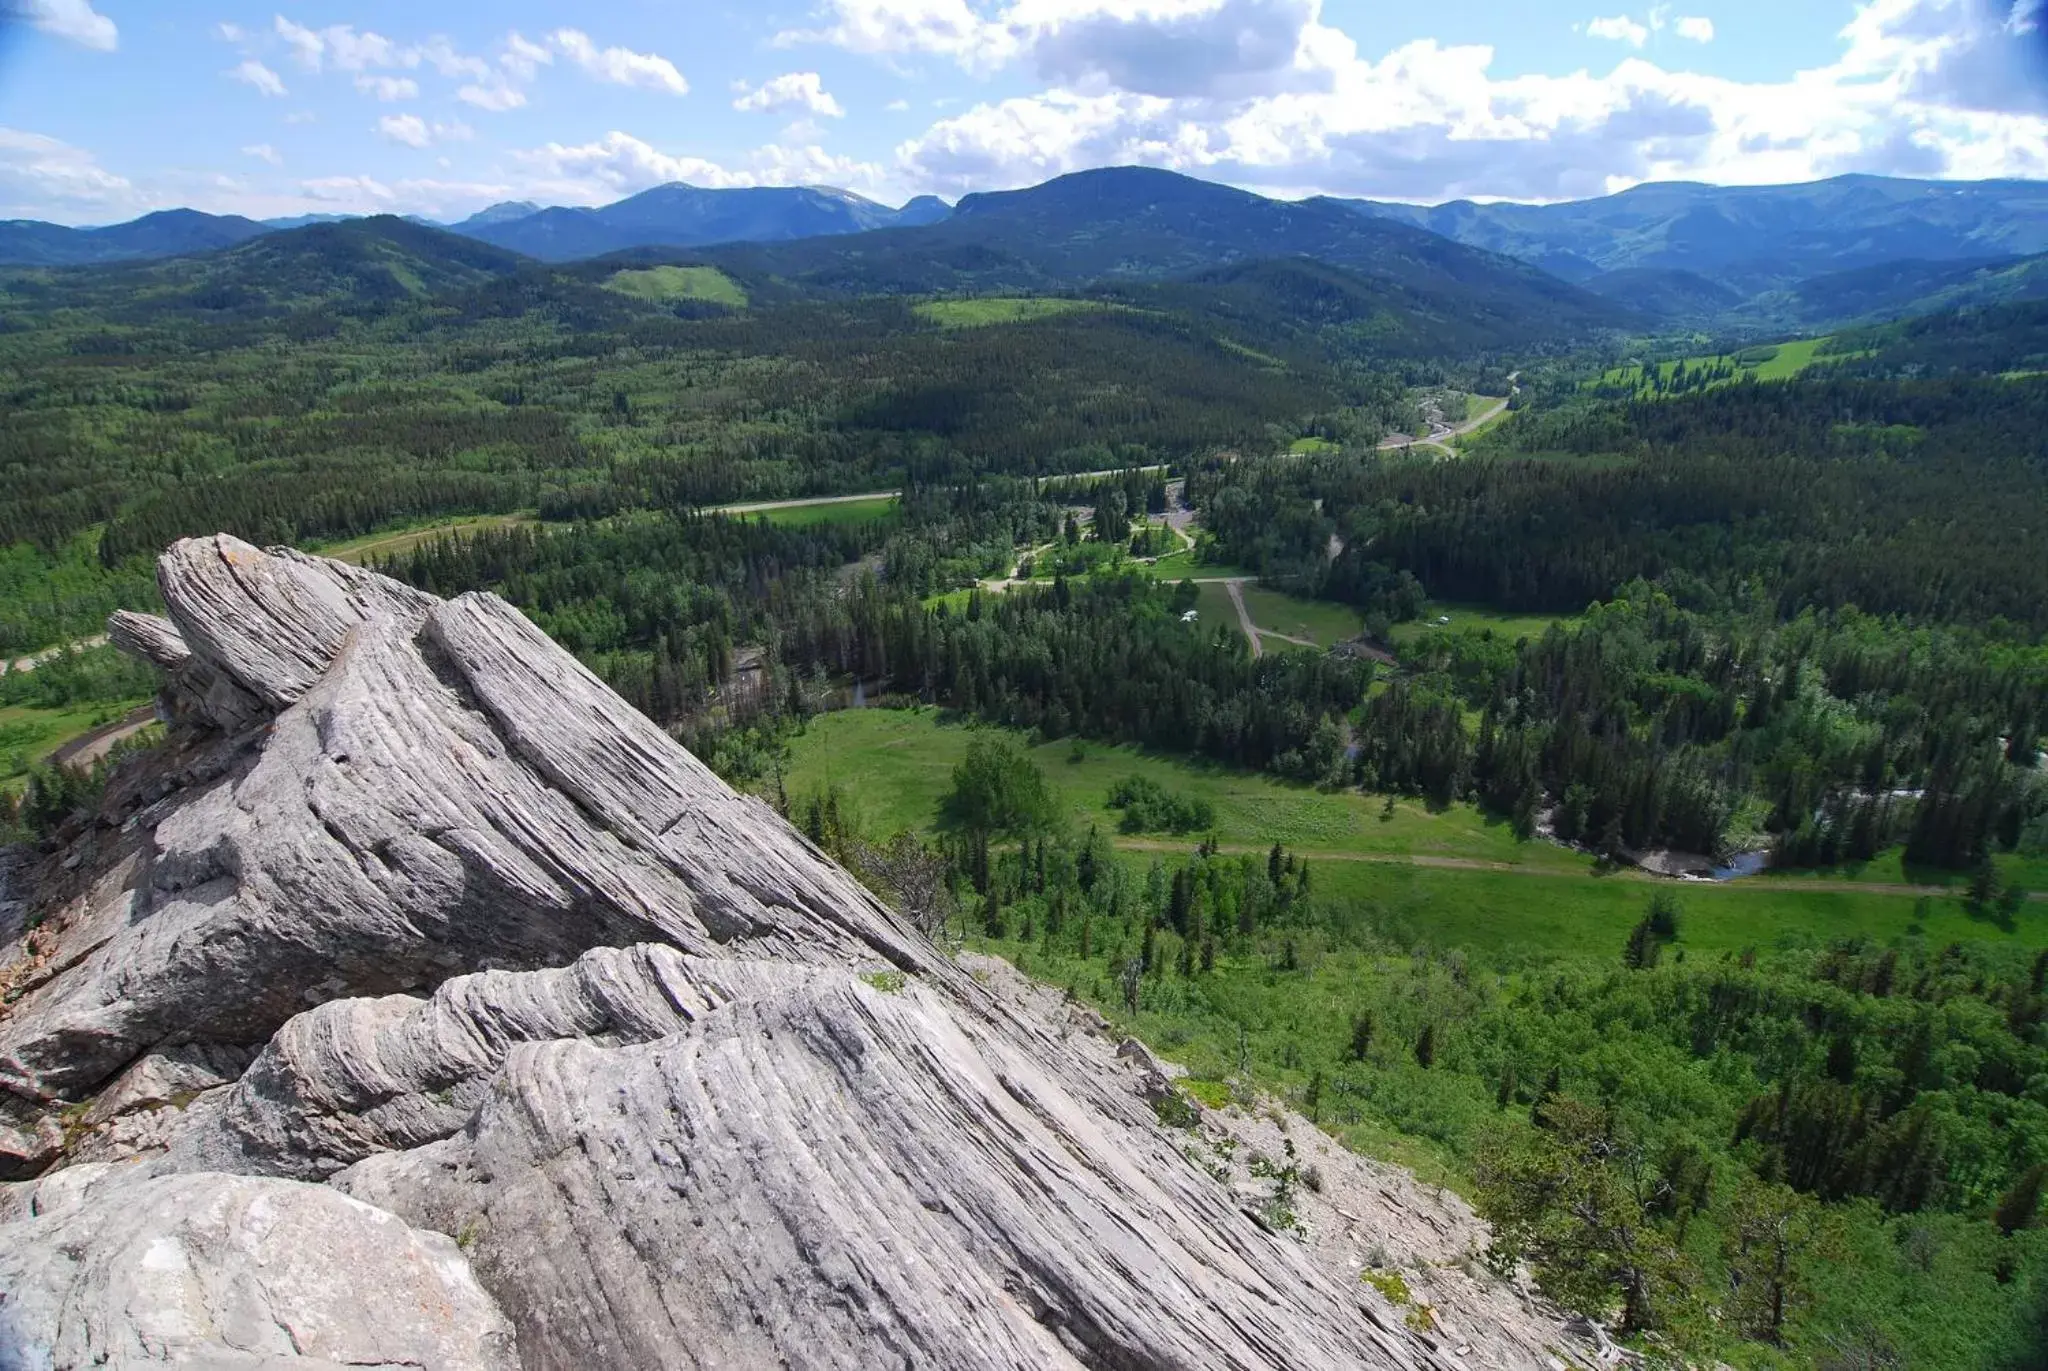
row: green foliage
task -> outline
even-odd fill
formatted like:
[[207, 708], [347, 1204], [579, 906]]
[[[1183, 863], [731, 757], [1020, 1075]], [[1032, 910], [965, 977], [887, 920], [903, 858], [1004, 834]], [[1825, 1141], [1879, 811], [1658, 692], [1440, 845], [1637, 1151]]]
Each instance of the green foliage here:
[[1133, 774], [1119, 781], [1110, 791], [1107, 802], [1109, 808], [1123, 811], [1118, 829], [1126, 833], [1164, 832], [1183, 834], [1210, 829], [1215, 821], [1215, 806], [1203, 795], [1172, 794], [1156, 781], [1142, 774]]
[[607, 279], [606, 288], [639, 298], [657, 301], [699, 300], [745, 310], [749, 298], [739, 284], [714, 267], [659, 265], [650, 268], [621, 270]]
[[983, 733], [969, 743], [966, 756], [953, 771], [952, 788], [942, 808], [949, 822], [970, 834], [985, 837], [1021, 837], [1040, 833], [1055, 825], [1055, 809], [1044, 773], [1007, 738]]
[[1086, 310], [1107, 308], [1102, 302], [1048, 297], [982, 297], [925, 301], [914, 306], [917, 316], [946, 329], [970, 328], [1035, 321]]

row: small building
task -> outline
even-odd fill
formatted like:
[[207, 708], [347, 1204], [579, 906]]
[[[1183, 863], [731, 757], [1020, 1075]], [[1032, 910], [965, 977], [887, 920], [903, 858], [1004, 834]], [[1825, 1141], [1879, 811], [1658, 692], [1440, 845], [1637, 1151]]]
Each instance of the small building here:
[[1182, 614], [1181, 618], [1181, 622], [1188, 624], [1197, 622], [1199, 617], [1198, 611], [1194, 609], [1189, 609]]

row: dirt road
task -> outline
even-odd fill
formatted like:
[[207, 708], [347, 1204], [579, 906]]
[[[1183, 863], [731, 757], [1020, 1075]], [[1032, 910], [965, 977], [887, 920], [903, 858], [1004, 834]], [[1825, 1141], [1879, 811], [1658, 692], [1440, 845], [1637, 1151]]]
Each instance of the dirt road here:
[[0, 660], [0, 673], [33, 671], [38, 666], [75, 649], [82, 650], [105, 645], [108, 641], [106, 635], [101, 634], [47, 649], [9, 661]]
[[[707, 507], [706, 512], [733, 515], [744, 515], [790, 509], [847, 504], [886, 498], [892, 499], [901, 498], [900, 488], [845, 495], [804, 497], [784, 500], [753, 502]], [[1044, 480], [1082, 480], [1103, 478], [1122, 475], [1124, 468], [1076, 473], [1049, 474]], [[1162, 463], [1137, 468], [1140, 472], [1164, 471], [1168, 468]]]
[[158, 722], [154, 705], [144, 705], [122, 718], [64, 744], [51, 754], [51, 764], [78, 770], [87, 770], [104, 758], [120, 743]]
[[1427, 437], [1415, 438], [1400, 434], [1379, 443], [1380, 450], [1399, 450], [1417, 446], [1433, 447], [1447, 456], [1456, 456], [1455, 452], [1444, 440], [1470, 434], [1500, 415], [1508, 408], [1514, 394], [1519, 391], [1518, 380], [1519, 372], [1509, 374], [1510, 394], [1498, 400], [1484, 412], [1455, 426], [1438, 426]]
[[[1946, 897], [1957, 895], [1957, 889], [1943, 886], [1789, 878], [1780, 880], [1752, 877], [1723, 882], [1681, 881], [1627, 868], [1607, 877], [1649, 882], [1669, 882], [1695, 889], [1711, 890], [1767, 887], [1786, 892], [1810, 891], [1837, 893]], [[1525, 877], [1579, 879], [1591, 874], [1590, 869], [1527, 866], [1486, 860], [1411, 853], [1378, 853], [1335, 850], [1296, 850], [1302, 860], [1414, 866], [1433, 869], [1495, 872]], [[1191, 850], [1196, 841], [1119, 836], [1112, 840], [1116, 848], [1140, 852], [1179, 852]], [[1220, 843], [1216, 850], [1229, 855], [1259, 855], [1269, 848], [1239, 843]], [[2035, 892], [2028, 897], [2033, 902], [2048, 902], [2048, 892]]]

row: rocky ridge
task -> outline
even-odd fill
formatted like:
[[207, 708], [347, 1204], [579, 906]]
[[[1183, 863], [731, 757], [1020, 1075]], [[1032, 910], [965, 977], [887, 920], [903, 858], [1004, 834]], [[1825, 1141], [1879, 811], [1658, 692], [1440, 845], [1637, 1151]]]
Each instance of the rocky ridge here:
[[[1171, 1087], [1142, 1048], [1119, 1048], [1084, 1011], [966, 974], [758, 801], [738, 795], [502, 602], [479, 594], [444, 602], [354, 567], [220, 537], [179, 543], [159, 563], [168, 618], [116, 615], [111, 639], [161, 668], [171, 740], [115, 777], [100, 814], [40, 869], [0, 957], [0, 1368], [99, 1365], [553, 1367], [1549, 1367], [1580, 1360], [1553, 1317], [1469, 1262], [1484, 1233], [1460, 1204], [1340, 1152], [1282, 1113], [1167, 1127], [1152, 1103]], [[1304, 1200], [1309, 1237], [1291, 1231], [1210, 1160], [1203, 1139], [1279, 1127], [1314, 1151], [1328, 1195], [1386, 1199]], [[1396, 1308], [1357, 1268], [1402, 1260], [1438, 1295], [1430, 1309]]]

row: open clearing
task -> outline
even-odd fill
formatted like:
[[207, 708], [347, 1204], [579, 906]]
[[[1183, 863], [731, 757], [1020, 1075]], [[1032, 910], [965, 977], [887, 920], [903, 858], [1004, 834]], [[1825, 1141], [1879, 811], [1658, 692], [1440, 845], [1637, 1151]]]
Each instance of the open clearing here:
[[[1688, 370], [1729, 365], [1735, 369], [1734, 375], [1710, 383], [1706, 389], [1735, 384], [1746, 378], [1762, 381], [1790, 380], [1818, 361], [1858, 356], [1862, 353], [1823, 354], [1823, 350], [1832, 340], [1832, 336], [1791, 340], [1747, 348], [1734, 353], [1681, 359]], [[1682, 363], [1678, 358], [1648, 364], [1636, 363], [1610, 369], [1586, 386], [1595, 389], [1632, 389], [1636, 394], [1646, 396], [1658, 394], [1649, 378], [1654, 374], [1669, 379]]]
[[[1826, 879], [1761, 879], [1715, 885], [1662, 882], [1629, 870], [1597, 875], [1589, 857], [1546, 843], [1517, 841], [1507, 827], [1466, 804], [1433, 813], [1418, 801], [1398, 798], [1385, 819], [1385, 797], [1352, 792], [1326, 793], [1260, 775], [1119, 747], [1062, 741], [1027, 748], [1053, 786], [1063, 812], [1078, 827], [1097, 826], [1135, 860], [1194, 849], [1197, 836], [1122, 835], [1105, 801], [1111, 784], [1136, 772], [1179, 794], [1207, 797], [1217, 811], [1214, 831], [1226, 850], [1257, 856], [1278, 840], [1314, 862], [1317, 892], [1403, 942], [1467, 947], [1500, 955], [1615, 957], [1654, 889], [1674, 890], [1683, 906], [1684, 945], [1697, 954], [1852, 936], [1886, 941], [1915, 933], [1936, 944], [1956, 938], [2048, 944], [2048, 904], [2030, 902], [2011, 926], [1971, 913], [1957, 896]], [[929, 830], [975, 727], [925, 709], [848, 711], [819, 717], [793, 745], [785, 786], [794, 800], [836, 784], [862, 830], [879, 836], [907, 827]]]
[[956, 329], [1028, 322], [1080, 312], [1105, 310], [1112, 307], [1100, 302], [1070, 299], [1035, 297], [986, 297], [978, 298], [930, 300], [914, 306], [918, 316], [945, 329]]
[[[1263, 632], [1295, 639], [1305, 639], [1324, 649], [1355, 638], [1364, 630], [1362, 616], [1351, 607], [1330, 601], [1307, 599], [1247, 583], [1240, 587], [1240, 594], [1257, 627]], [[1276, 647], [1289, 645], [1283, 642], [1271, 645]]]
[[728, 507], [716, 512], [745, 517], [761, 516], [778, 525], [788, 527], [811, 527], [828, 524], [863, 522], [885, 517], [894, 512], [899, 497], [891, 494], [839, 498], [829, 500]]
[[663, 265], [644, 269], [621, 270], [607, 280], [606, 289], [657, 302], [692, 299], [743, 309], [748, 305], [748, 296], [738, 283], [715, 267]]
[[337, 560], [362, 565], [374, 559], [397, 556], [445, 534], [459, 534], [535, 522], [535, 515], [528, 513], [504, 515], [486, 515], [447, 520], [401, 530], [384, 532], [308, 549]]
[[[1553, 624], [1572, 625], [1577, 616], [1503, 611], [1488, 606], [1463, 602], [1432, 602], [1419, 619], [1394, 625], [1389, 633], [1394, 646], [1404, 651], [1424, 642], [1432, 635], [1474, 631], [1489, 631], [1513, 641], [1540, 636]], [[1440, 625], [1435, 621], [1442, 616], [1450, 619], [1449, 625]]]

